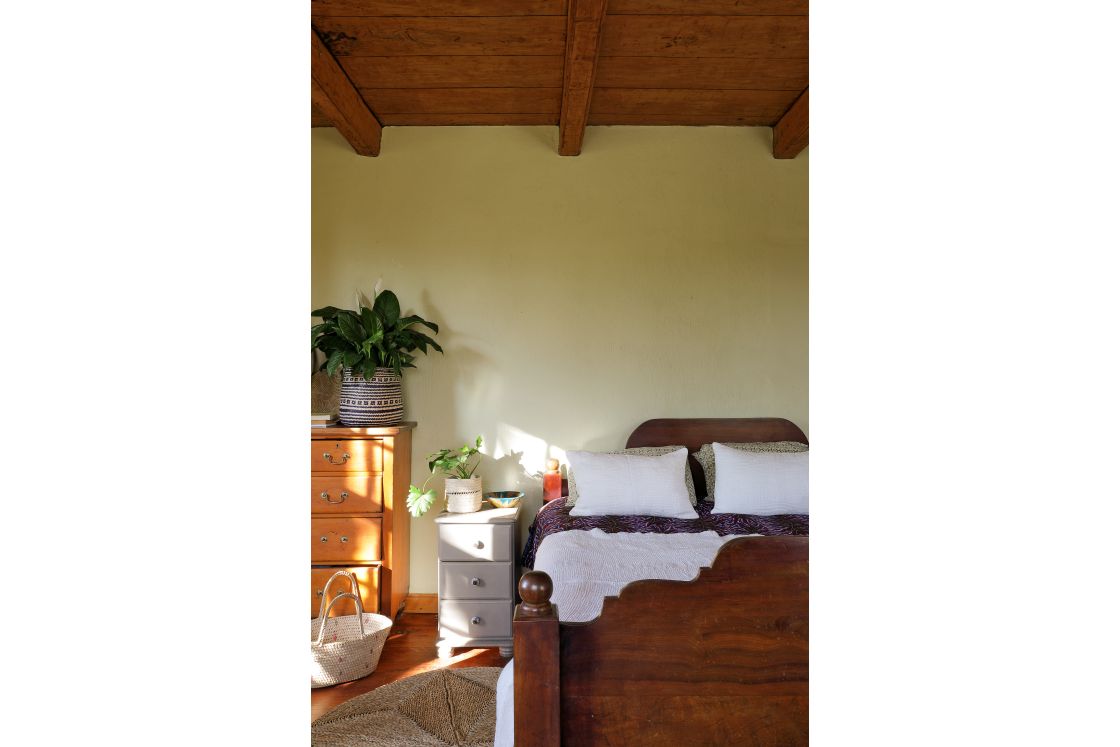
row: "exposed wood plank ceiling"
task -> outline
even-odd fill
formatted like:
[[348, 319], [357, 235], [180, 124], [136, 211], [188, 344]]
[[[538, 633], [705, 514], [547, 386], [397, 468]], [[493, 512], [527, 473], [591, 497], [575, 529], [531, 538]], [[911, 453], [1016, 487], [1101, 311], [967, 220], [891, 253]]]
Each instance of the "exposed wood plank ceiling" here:
[[[775, 127], [774, 156], [792, 158], [808, 145], [808, 0], [311, 0], [313, 34], [322, 40], [323, 54], [313, 54], [312, 126], [336, 126], [360, 154], [377, 155], [381, 126], [424, 125], [557, 125], [560, 129], [560, 154], [579, 154], [585, 125], [758, 125]], [[371, 118], [377, 126], [377, 144], [371, 145]], [[357, 95], [349, 96], [341, 90], [347, 80]], [[329, 69], [335, 60], [341, 80]], [[359, 99], [370, 118], [358, 110]]]

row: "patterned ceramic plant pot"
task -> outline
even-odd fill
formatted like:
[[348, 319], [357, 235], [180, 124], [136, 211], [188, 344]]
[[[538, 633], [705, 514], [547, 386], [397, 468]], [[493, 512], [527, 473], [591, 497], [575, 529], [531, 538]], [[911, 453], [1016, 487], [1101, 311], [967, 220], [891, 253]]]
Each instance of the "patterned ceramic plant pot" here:
[[377, 368], [373, 377], [366, 381], [360, 373], [348, 368], [343, 368], [339, 400], [339, 419], [342, 425], [354, 427], [371, 427], [395, 425], [403, 420], [403, 403], [402, 380], [391, 368]]
[[448, 513], [465, 513], [476, 512], [481, 508], [482, 500], [482, 484], [480, 475], [466, 479], [450, 478], [445, 479], [445, 495]]

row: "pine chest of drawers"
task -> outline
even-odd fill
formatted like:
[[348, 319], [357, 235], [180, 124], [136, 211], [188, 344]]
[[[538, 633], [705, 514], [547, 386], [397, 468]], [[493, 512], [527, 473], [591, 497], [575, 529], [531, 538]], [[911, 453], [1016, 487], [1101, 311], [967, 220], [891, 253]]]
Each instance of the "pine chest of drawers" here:
[[465, 514], [443, 512], [435, 520], [438, 530], [438, 626], [437, 653], [442, 658], [449, 657], [453, 647], [499, 647], [502, 656], [512, 656], [512, 621], [517, 565], [518, 507], [501, 509], [491, 508]]
[[[397, 426], [378, 428], [325, 427], [311, 429], [311, 617], [317, 615], [324, 594], [334, 595], [349, 590], [349, 584], [337, 581], [330, 590], [323, 587], [336, 570], [348, 569], [357, 577], [365, 610], [394, 617], [403, 604], [409, 586], [409, 543], [410, 519], [405, 504], [410, 479], [411, 433], [415, 423], [403, 423]], [[334, 614], [353, 614], [350, 603], [339, 604]]]

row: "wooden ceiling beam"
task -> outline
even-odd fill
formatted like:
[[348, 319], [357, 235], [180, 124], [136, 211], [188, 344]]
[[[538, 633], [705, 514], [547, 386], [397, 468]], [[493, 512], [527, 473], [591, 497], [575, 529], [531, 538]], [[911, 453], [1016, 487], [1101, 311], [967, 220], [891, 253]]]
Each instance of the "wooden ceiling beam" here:
[[809, 91], [808, 86], [787, 111], [773, 127], [773, 157], [779, 159], [790, 159], [796, 157], [809, 143]]
[[607, 0], [569, 0], [568, 7], [566, 49], [560, 121], [559, 154], [567, 156], [579, 155], [589, 115], [602, 28]]
[[312, 105], [331, 121], [358, 154], [365, 156], [378, 156], [380, 149], [382, 126], [313, 27], [311, 33], [312, 55]]

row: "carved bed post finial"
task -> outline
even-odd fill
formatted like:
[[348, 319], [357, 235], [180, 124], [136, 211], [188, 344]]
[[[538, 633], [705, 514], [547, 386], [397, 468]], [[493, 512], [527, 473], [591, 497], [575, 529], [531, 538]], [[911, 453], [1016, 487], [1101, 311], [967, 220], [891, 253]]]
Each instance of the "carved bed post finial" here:
[[541, 571], [529, 571], [523, 575], [519, 583], [519, 591], [523, 602], [518, 606], [523, 617], [538, 617], [548, 614], [552, 607], [550, 599], [553, 591], [553, 584], [548, 574]]
[[514, 673], [515, 731], [517, 744], [538, 747], [560, 747], [561, 706], [560, 701], [560, 630], [557, 607], [550, 602], [554, 584], [548, 574], [541, 571], [529, 571], [522, 576], [518, 586], [522, 601], [515, 609], [513, 623], [515, 668]]

